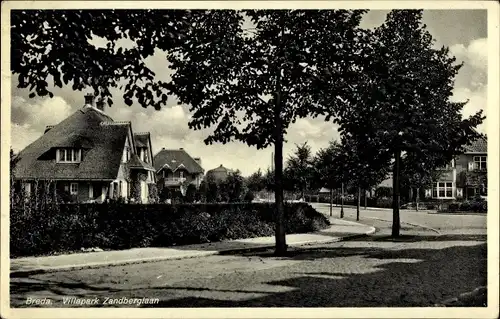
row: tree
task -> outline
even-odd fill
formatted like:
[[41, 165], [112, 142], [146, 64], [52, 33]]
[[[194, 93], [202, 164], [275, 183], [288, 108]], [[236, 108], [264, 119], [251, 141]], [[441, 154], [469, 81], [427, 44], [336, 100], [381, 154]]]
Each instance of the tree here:
[[[332, 190], [335, 189], [341, 188], [345, 177], [341, 168], [341, 157], [342, 155], [340, 145], [337, 141], [332, 141], [327, 148], [321, 149], [318, 151], [313, 160], [314, 174], [314, 178], [321, 183], [321, 185], [330, 189], [330, 216], [332, 216]], [[343, 216], [343, 204], [341, 210], [341, 219]]]
[[[156, 49], [167, 51], [186, 41], [186, 35], [191, 28], [191, 22], [200, 16], [204, 16], [205, 11], [173, 10], [11, 10], [11, 70], [18, 78], [20, 88], [28, 88], [31, 92], [29, 97], [53, 95], [48, 86], [48, 79], [52, 78], [56, 87], [71, 86], [73, 90], [81, 91], [87, 88], [92, 88], [96, 96], [103, 98], [110, 107], [114, 102], [109, 88], [123, 88], [123, 99], [129, 107], [134, 100], [144, 107], [151, 106], [159, 110], [166, 103], [168, 95], [167, 83], [155, 80], [155, 74], [146, 64], [145, 59], [153, 55]], [[124, 39], [130, 40], [134, 45], [130, 48], [121, 47], [118, 42]], [[97, 37], [103, 39], [104, 46], [96, 46], [89, 41]]]
[[187, 185], [185, 194], [184, 199], [184, 201], [188, 203], [193, 203], [196, 199], [196, 191], [197, 193], [196, 186], [193, 184], [191, 183]]
[[242, 201], [245, 193], [244, 179], [241, 175], [241, 172], [238, 170], [233, 172], [230, 172], [225, 180], [221, 182], [220, 191], [221, 189], [221, 195], [224, 201], [231, 202], [238, 202]]
[[219, 186], [216, 181], [212, 175], [207, 175], [207, 178], [202, 183], [203, 188], [199, 187], [205, 192], [205, 200], [210, 203], [217, 202], [218, 198], [219, 190]]
[[447, 164], [446, 157], [442, 156], [442, 154], [434, 153], [427, 154], [424, 152], [420, 152], [416, 151], [405, 156], [401, 164], [401, 185], [410, 190], [416, 189], [415, 204], [416, 211], [418, 211], [420, 189], [436, 183], [443, 173], [439, 168]]
[[380, 152], [382, 145], [378, 144], [368, 136], [356, 135], [355, 138], [344, 137], [342, 140], [341, 149], [345, 158], [343, 167], [348, 176], [352, 186], [356, 187], [357, 199], [357, 207], [356, 220], [359, 220], [361, 194], [361, 190], [365, 191], [381, 183], [387, 177], [390, 158], [386, 152]]
[[[47, 88], [47, 79], [52, 75], [56, 86], [68, 85], [72, 81], [74, 91], [90, 87], [111, 106], [112, 100], [109, 88], [123, 85], [125, 103], [131, 105], [136, 99], [143, 107], [152, 106], [159, 108], [165, 103], [169, 94], [175, 95], [179, 102], [190, 105], [193, 115], [189, 125], [193, 130], [216, 126], [212, 134], [205, 139], [205, 143], [226, 143], [234, 139], [260, 149], [274, 144], [275, 153], [276, 253], [283, 254], [286, 250], [283, 197], [283, 144], [288, 126], [298, 118], [325, 114], [339, 101], [323, 89], [341, 96], [347, 93], [346, 87], [352, 72], [351, 61], [356, 58], [358, 27], [364, 10], [258, 10], [241, 12], [232, 10], [169, 10], [99, 10], [77, 11], [16, 11], [12, 17], [12, 72], [19, 75], [19, 85], [33, 91], [30, 96], [51, 94]], [[153, 73], [145, 64], [144, 59], [154, 53], [155, 48], [166, 51], [173, 73], [168, 83], [157, 81]], [[87, 43], [93, 34], [108, 40], [104, 48], [97, 48]], [[117, 46], [117, 40], [125, 37], [134, 42], [133, 48], [126, 50]], [[245, 15], [249, 17], [255, 27], [246, 30], [242, 27]]]
[[310, 188], [313, 183], [314, 178], [313, 159], [311, 149], [307, 142], [301, 145], [297, 145], [294, 154], [289, 157], [286, 163], [284, 173], [284, 178], [291, 189], [300, 192], [301, 198], [304, 198], [306, 190]]
[[[194, 113], [189, 127], [196, 129], [204, 127], [217, 126], [212, 134], [205, 139], [206, 144], [217, 142], [224, 143], [237, 140], [260, 149], [274, 144], [276, 223], [276, 255], [284, 254], [286, 250], [283, 197], [283, 144], [288, 126], [298, 118], [323, 114], [331, 107], [332, 101], [324, 96], [322, 89], [326, 85], [340, 95], [345, 84], [344, 73], [354, 53], [352, 47], [357, 37], [357, 30], [363, 11], [333, 10], [256, 10], [244, 12], [256, 27], [252, 30], [243, 30], [243, 14], [235, 11], [215, 11], [209, 15], [209, 19], [201, 20], [188, 35], [190, 39], [170, 56], [173, 70], [171, 89], [182, 103], [189, 104]], [[206, 38], [214, 38], [214, 42], [206, 43]], [[331, 76], [325, 78], [326, 70]]]
[[263, 190], [266, 186], [265, 178], [260, 168], [257, 170], [258, 171], [253, 173], [246, 179], [245, 183], [247, 188], [253, 192], [258, 192]]
[[461, 152], [463, 146], [479, 136], [475, 129], [484, 119], [481, 111], [463, 120], [461, 112], [465, 103], [450, 103], [454, 79], [461, 66], [455, 63], [455, 58], [450, 56], [448, 48], [435, 49], [432, 37], [421, 22], [422, 10], [393, 10], [388, 14], [385, 23], [372, 32], [366, 31], [365, 37], [371, 40], [362, 41], [357, 67], [363, 71], [354, 74], [351, 87], [344, 104], [336, 110], [336, 122], [341, 126], [339, 130], [343, 136], [359, 138], [367, 135], [375, 144], [385, 146], [378, 151], [388, 153], [393, 159], [393, 219], [392, 236], [399, 236], [400, 230], [399, 202], [400, 192], [400, 165], [402, 152], [409, 154], [416, 152], [435, 154], [448, 161]]

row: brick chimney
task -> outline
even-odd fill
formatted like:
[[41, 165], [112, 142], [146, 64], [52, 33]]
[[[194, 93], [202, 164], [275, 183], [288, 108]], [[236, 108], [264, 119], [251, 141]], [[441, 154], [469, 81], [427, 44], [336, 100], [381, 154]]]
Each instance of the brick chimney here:
[[95, 104], [95, 97], [94, 95], [89, 93], [85, 95], [85, 105], [89, 105], [93, 107], [97, 106]]

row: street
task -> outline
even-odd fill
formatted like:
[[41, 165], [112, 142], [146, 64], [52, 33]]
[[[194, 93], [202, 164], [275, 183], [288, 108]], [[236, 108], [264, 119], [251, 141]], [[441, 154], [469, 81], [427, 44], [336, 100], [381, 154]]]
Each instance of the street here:
[[[392, 211], [361, 210], [361, 223], [372, 225], [378, 229], [375, 235], [342, 242], [312, 245], [301, 249], [291, 249], [289, 256], [279, 258], [272, 256], [273, 250], [157, 262], [102, 268], [55, 272], [11, 279], [11, 307], [81, 307], [86, 305], [64, 303], [68, 296], [98, 300], [93, 306], [110, 307], [130, 307], [130, 305], [102, 304], [106, 298], [158, 298], [159, 302], [152, 304], [142, 303], [136, 307], [426, 307], [486, 285], [486, 215], [459, 215], [455, 216], [401, 211], [402, 228], [400, 240], [389, 239]], [[51, 300], [50, 304], [26, 305], [27, 298]], [[321, 212], [329, 214], [329, 206], [324, 204], [312, 204]], [[355, 219], [355, 209], [345, 209], [346, 219]], [[333, 214], [339, 214], [339, 208], [334, 207]]]

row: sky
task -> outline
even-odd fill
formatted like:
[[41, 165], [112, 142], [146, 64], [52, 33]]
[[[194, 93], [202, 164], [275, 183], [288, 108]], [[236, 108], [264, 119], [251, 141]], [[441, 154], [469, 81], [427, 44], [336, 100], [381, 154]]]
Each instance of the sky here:
[[[150, 108], [146, 109], [138, 105], [126, 106], [120, 94], [115, 94], [113, 107], [106, 107], [106, 112], [116, 121], [131, 121], [133, 132], [151, 132], [153, 150], [154, 154], [163, 148], [172, 149], [183, 148], [193, 157], [200, 157], [205, 171], [222, 165], [232, 169], [239, 169], [245, 177], [260, 168], [264, 170], [271, 166], [272, 156], [272, 146], [261, 151], [240, 142], [221, 144], [205, 145], [203, 141], [209, 131], [195, 131], [188, 128], [190, 116], [187, 105], [178, 105], [172, 97], [160, 112]], [[439, 46], [447, 46], [458, 61], [464, 61], [464, 66], [456, 78], [453, 99], [457, 101], [470, 100], [463, 112], [465, 117], [483, 109], [486, 113], [487, 97], [487, 10], [424, 10], [423, 21]], [[74, 91], [69, 87], [53, 89], [54, 97], [38, 97], [30, 99], [28, 89], [17, 89], [17, 77], [13, 75], [12, 82], [11, 133], [12, 147], [16, 152], [21, 150], [42, 135], [46, 125], [55, 125], [83, 106], [85, 92]], [[292, 153], [297, 144], [308, 143], [314, 153], [321, 148], [326, 147], [330, 141], [339, 138], [336, 126], [330, 122], [325, 122], [323, 118], [309, 119], [298, 119], [289, 129], [285, 138], [287, 142], [284, 146], [284, 155], [285, 159]], [[163, 53], [159, 51], [153, 56], [147, 59], [147, 63], [160, 78], [167, 76], [169, 72]], [[372, 10], [363, 17], [361, 28], [372, 28], [382, 24], [388, 11]], [[485, 133], [486, 122], [482, 124], [480, 131]]]

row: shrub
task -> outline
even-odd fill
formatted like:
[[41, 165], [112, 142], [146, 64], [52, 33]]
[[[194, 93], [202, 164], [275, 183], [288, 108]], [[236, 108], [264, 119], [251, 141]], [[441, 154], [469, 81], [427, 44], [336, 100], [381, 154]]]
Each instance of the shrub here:
[[477, 199], [475, 200], [470, 202], [470, 210], [474, 212], [486, 212], [487, 210], [487, 202], [481, 199], [477, 200]]
[[[12, 257], [35, 255], [42, 255], [79, 250], [83, 247], [99, 247], [103, 249], [126, 249], [136, 247], [165, 246], [204, 243], [209, 241], [266, 236], [274, 236], [274, 203], [251, 203], [179, 204], [175, 205], [165, 204], [130, 204], [118, 202], [111, 202], [103, 204], [63, 204], [46, 206], [42, 209], [34, 209], [29, 203], [17, 205], [11, 210], [11, 226], [10, 249]], [[329, 225], [327, 218], [305, 203], [285, 203], [286, 229], [287, 233], [309, 232], [325, 228]]]
[[252, 191], [249, 190], [245, 195], [244, 200], [246, 202], [251, 202], [253, 201], [255, 197]]
[[471, 210], [471, 202], [469, 201], [465, 201], [461, 203], [460, 204], [459, 210], [463, 211], [467, 211]]
[[448, 210], [451, 211], [455, 211], [459, 210], [460, 206], [458, 203], [450, 203], [448, 206]]

